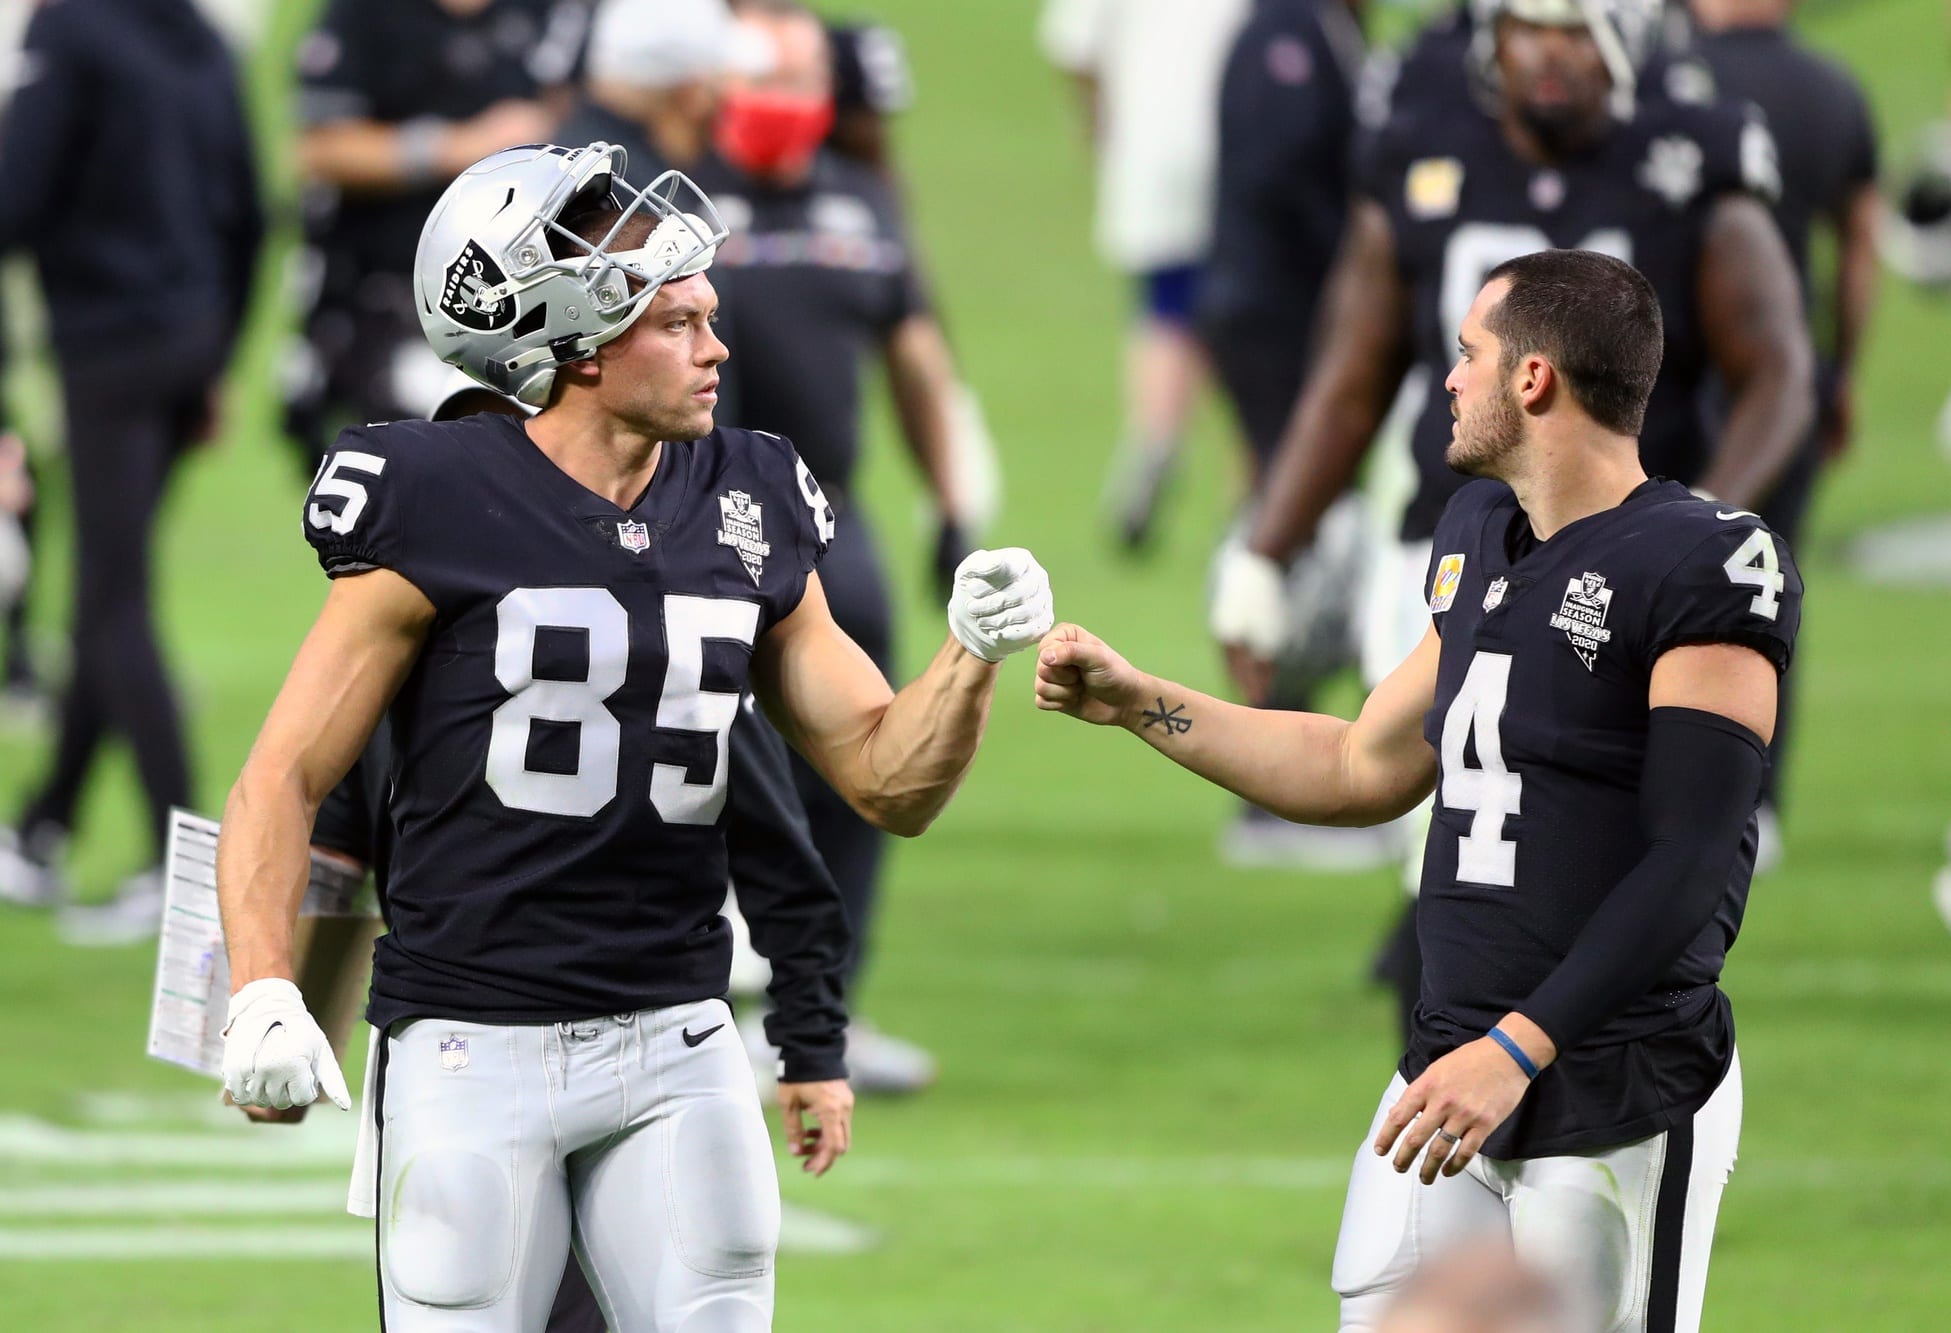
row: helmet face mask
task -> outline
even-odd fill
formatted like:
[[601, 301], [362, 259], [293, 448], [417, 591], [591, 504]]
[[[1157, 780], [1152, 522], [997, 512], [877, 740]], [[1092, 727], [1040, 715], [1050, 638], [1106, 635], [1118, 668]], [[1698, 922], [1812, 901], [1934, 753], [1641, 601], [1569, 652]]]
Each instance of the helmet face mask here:
[[1583, 28], [1590, 34], [1611, 79], [1611, 111], [1618, 120], [1629, 120], [1633, 116], [1639, 77], [1660, 43], [1663, 15], [1662, 0], [1470, 0], [1475, 28], [1469, 56], [1473, 81], [1488, 104], [1494, 107], [1501, 99], [1501, 81], [1497, 65], [1498, 25], [1504, 17], [1541, 26]]
[[[436, 353], [489, 388], [535, 408], [547, 404], [557, 367], [586, 357], [631, 327], [664, 283], [705, 271], [728, 232], [708, 197], [683, 174], [668, 171], [640, 190], [624, 179], [625, 150], [600, 141], [578, 149], [541, 144], [503, 150], [470, 167], [448, 187], [423, 228], [415, 261], [417, 307], [423, 330]], [[562, 221], [604, 206], [619, 214], [595, 241], [579, 235]], [[653, 219], [648, 237], [633, 249], [612, 248], [636, 218]]]

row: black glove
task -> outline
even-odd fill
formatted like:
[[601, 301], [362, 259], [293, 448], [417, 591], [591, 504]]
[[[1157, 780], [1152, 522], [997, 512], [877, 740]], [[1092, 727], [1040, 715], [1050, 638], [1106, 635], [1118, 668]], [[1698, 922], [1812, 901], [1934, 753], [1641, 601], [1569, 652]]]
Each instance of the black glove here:
[[959, 524], [951, 518], [944, 517], [940, 520], [935, 547], [932, 569], [934, 594], [938, 602], [946, 603], [951, 594], [955, 573], [960, 564], [973, 549]]

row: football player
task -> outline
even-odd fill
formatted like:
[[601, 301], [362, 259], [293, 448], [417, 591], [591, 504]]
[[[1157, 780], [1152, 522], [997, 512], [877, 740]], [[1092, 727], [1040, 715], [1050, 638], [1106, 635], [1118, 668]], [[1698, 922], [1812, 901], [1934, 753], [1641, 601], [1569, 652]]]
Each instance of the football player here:
[[[1474, 79], [1407, 78], [1395, 88], [1393, 116], [1368, 147], [1346, 239], [1325, 302], [1325, 338], [1275, 461], [1247, 541], [1224, 552], [1216, 576], [1211, 623], [1249, 697], [1260, 697], [1271, 651], [1284, 637], [1283, 566], [1313, 543], [1320, 518], [1350, 481], [1412, 366], [1427, 378], [1410, 440], [1415, 481], [1394, 548], [1377, 552], [1362, 618], [1362, 672], [1371, 686], [1416, 643], [1424, 613], [1418, 586], [1436, 521], [1460, 481], [1442, 462], [1451, 419], [1442, 381], [1460, 320], [1485, 272], [1508, 257], [1553, 247], [1595, 248], [1639, 266], [1660, 295], [1668, 346], [1640, 440], [1648, 472], [1699, 487], [1737, 506], [1753, 506], [1770, 491], [1813, 418], [1812, 356], [1794, 268], [1765, 202], [1778, 188], [1773, 146], [1763, 125], [1724, 104], [1686, 104], [1640, 84], [1639, 66], [1655, 56], [1659, 7], [1653, 0], [1482, 0], [1466, 46]], [[1725, 384], [1729, 405], [1717, 441], [1705, 436], [1699, 395], [1710, 370]], [[1413, 960], [1392, 970], [1405, 1016], [1417, 995]], [[1419, 57], [1464, 45], [1449, 27]]]
[[1417, 918], [1425, 974], [1407, 1050], [1354, 1165], [1333, 1271], [1345, 1329], [1371, 1329], [1421, 1258], [1474, 1237], [1514, 1242], [1520, 1258], [1567, 1276], [1588, 1305], [1586, 1326], [1664, 1332], [1698, 1328], [1717, 1204], [1736, 1152], [1742, 1100], [1729, 1001], [1716, 983], [1745, 908], [1767, 741], [1800, 618], [1801, 582], [1785, 547], [1757, 516], [1646, 473], [1640, 439], [1663, 354], [1662, 311], [1652, 283], [1625, 262], [1590, 251], [1545, 250], [1498, 265], [1460, 320], [1459, 357], [1444, 382], [1454, 413], [1445, 463], [1466, 478], [1435, 525], [1424, 638], [1370, 696], [1358, 720], [1241, 708], [1144, 674], [1075, 624], [1058, 627], [1039, 652], [1038, 705], [1102, 725], [1121, 725], [1198, 774], [1294, 820], [1363, 824], [1392, 819], [1435, 792]]
[[[945, 644], [923, 675], [897, 694], [832, 621], [815, 567], [834, 529], [831, 507], [786, 440], [712, 427], [722, 346], [710, 328], [717, 299], [705, 270], [727, 233], [707, 197], [674, 172], [639, 190], [622, 181], [622, 152], [602, 144], [507, 149], [463, 172], [429, 216], [416, 262], [416, 306], [440, 356], [540, 412], [528, 421], [485, 415], [445, 424], [407, 422], [347, 431], [321, 467], [305, 508], [305, 528], [334, 584], [227, 805], [218, 876], [233, 983], [225, 1087], [246, 1106], [350, 1100], [328, 1045], [291, 982], [290, 937], [312, 813], [388, 712], [395, 746], [388, 932], [376, 946], [369, 1020], [384, 1033], [363, 1123], [375, 1163], [382, 1309], [389, 1329], [540, 1329], [573, 1237], [612, 1328], [768, 1329], [779, 1197], [753, 1082], [724, 1004], [730, 944], [724, 918], [727, 738], [748, 680], [783, 732], [868, 819], [896, 834], [918, 835], [943, 808], [974, 758], [1000, 662], [1050, 627], [1049, 580], [1026, 550], [974, 553], [959, 571]], [[783, 1089], [794, 1153], [820, 1174], [849, 1146], [851, 1093], [837, 1078]]]

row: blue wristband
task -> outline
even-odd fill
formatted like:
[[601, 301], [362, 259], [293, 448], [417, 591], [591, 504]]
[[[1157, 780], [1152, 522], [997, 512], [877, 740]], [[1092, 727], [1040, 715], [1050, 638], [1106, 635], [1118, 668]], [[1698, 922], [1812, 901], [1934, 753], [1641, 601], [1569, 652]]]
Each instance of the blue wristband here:
[[1500, 1045], [1512, 1058], [1529, 1079], [1535, 1079], [1539, 1072], [1538, 1068], [1518, 1044], [1498, 1027], [1493, 1027], [1487, 1035]]

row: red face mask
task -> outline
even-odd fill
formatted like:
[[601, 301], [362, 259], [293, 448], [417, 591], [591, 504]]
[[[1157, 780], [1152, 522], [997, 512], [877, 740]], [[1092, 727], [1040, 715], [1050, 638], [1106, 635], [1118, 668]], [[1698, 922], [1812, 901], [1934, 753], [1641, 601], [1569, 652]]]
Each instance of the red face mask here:
[[832, 98], [749, 90], [727, 92], [722, 102], [714, 139], [719, 153], [732, 165], [749, 174], [764, 177], [795, 176], [804, 171], [832, 128], [835, 113]]

